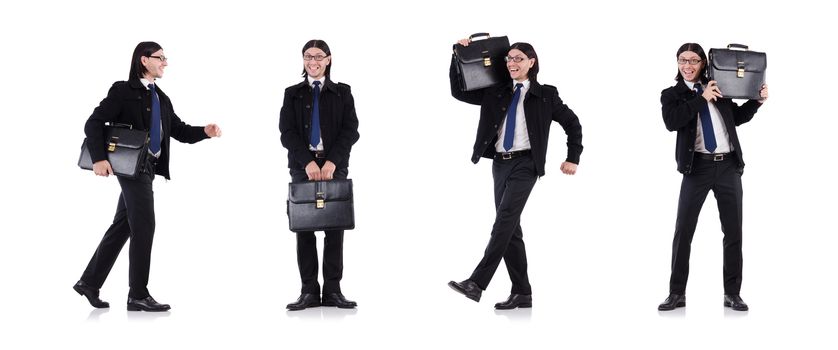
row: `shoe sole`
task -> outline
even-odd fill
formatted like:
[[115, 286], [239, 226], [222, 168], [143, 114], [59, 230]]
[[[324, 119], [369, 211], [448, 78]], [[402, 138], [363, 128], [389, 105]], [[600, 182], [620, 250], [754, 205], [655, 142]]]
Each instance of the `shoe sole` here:
[[511, 310], [517, 308], [532, 308], [532, 304], [530, 303], [526, 303], [524, 304], [520, 304], [513, 307], [501, 307], [495, 306], [495, 309], [500, 310]]
[[748, 311], [749, 309], [748, 307], [742, 308], [735, 308], [732, 303], [724, 302], [724, 306], [727, 307], [728, 307], [736, 311]]
[[660, 311], [671, 311], [676, 309], [677, 308], [685, 307], [686, 306], [685, 302], [680, 302], [675, 305], [675, 307], [671, 308], [663, 308], [659, 306], [658, 309]]
[[287, 307], [287, 310], [290, 311], [300, 311], [309, 308], [319, 307], [323, 305], [321, 304], [310, 304], [312, 305], [307, 305], [303, 307]]
[[127, 306], [127, 311], [137, 311], [156, 312], [165, 312], [170, 310], [170, 308], [168, 309], [162, 310], [164, 309], [149, 309], [141, 307], [133, 306], [129, 306], [131, 305]]
[[452, 289], [459, 293], [476, 302], [479, 302], [480, 298], [480, 297], [475, 298], [467, 294], [462, 290], [457, 287], [453, 283], [449, 282], [448, 286]]
[[356, 306], [358, 305], [346, 306], [340, 306], [335, 304], [329, 303], [322, 303], [321, 306], [330, 307], [337, 307], [343, 309], [350, 309], [358, 307]]

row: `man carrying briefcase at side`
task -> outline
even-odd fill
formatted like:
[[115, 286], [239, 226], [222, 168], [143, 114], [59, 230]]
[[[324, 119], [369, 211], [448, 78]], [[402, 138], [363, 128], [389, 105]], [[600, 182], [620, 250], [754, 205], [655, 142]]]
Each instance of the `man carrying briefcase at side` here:
[[[286, 89], [280, 115], [279, 126], [282, 144], [288, 151], [288, 167], [293, 182], [317, 181], [347, 178], [350, 150], [358, 138], [358, 121], [354, 106], [354, 101], [349, 85], [333, 82], [330, 77], [332, 55], [328, 46], [324, 40], [309, 40], [302, 49], [303, 76], [305, 80]], [[324, 242], [322, 300], [320, 285], [318, 281], [318, 258], [315, 233], [311, 231], [296, 232], [298, 266], [302, 283], [301, 294], [297, 300], [287, 305], [288, 310], [295, 311], [318, 306], [335, 306], [341, 308], [355, 308], [358, 304], [345, 298], [340, 287], [343, 270], [343, 230], [326, 230]]]

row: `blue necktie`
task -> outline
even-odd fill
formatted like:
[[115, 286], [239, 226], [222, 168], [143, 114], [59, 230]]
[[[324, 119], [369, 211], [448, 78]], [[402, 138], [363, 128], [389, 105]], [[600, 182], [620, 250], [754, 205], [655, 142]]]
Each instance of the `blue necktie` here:
[[151, 153], [156, 155], [161, 150], [161, 112], [160, 103], [155, 84], [149, 84], [148, 86], [151, 91], [152, 97], [151, 125], [150, 130], [150, 142], [149, 149]]
[[[713, 153], [717, 146], [713, 126], [710, 115], [708, 104], [704, 103], [702, 108], [699, 113], [702, 126], [702, 129], [705, 147], [709, 152]], [[700, 84], [696, 84], [695, 86], [697, 94], [699, 95], [703, 94], [703, 89]]]
[[515, 130], [515, 125], [517, 110], [518, 102], [520, 98], [521, 89], [523, 86], [523, 84], [519, 83], [515, 85], [515, 90], [508, 111], [505, 129], [505, 135], [503, 143], [503, 147], [507, 152], [513, 147], [513, 143]]
[[313, 92], [313, 105], [312, 118], [311, 129], [310, 144], [313, 149], [320, 143], [320, 109], [319, 107], [320, 81], [314, 81], [313, 84], [314, 85]]

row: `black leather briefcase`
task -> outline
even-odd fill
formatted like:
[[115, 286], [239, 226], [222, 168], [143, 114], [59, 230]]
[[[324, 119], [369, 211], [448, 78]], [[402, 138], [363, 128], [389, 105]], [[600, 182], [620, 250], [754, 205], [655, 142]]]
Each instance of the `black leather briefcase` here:
[[747, 46], [738, 44], [729, 44], [726, 49], [709, 49], [709, 66], [707, 70], [709, 79], [716, 80], [721, 93], [725, 98], [748, 99], [760, 99], [760, 90], [765, 81], [765, 73], [767, 64], [765, 52], [749, 51]]
[[508, 53], [510, 46], [507, 36], [495, 37], [489, 37], [489, 33], [477, 33], [469, 37], [470, 40], [479, 37], [488, 37], [484, 39], [471, 41], [468, 47], [458, 44], [454, 44], [454, 59], [461, 90], [470, 91], [481, 89], [510, 80], [504, 58]]
[[328, 181], [313, 181], [294, 183], [289, 183], [287, 206], [287, 212], [290, 230], [295, 232], [304, 231], [351, 230], [355, 227], [352, 179], [336, 179]]
[[[105, 144], [98, 147], [105, 147], [107, 151], [107, 156], [115, 175], [130, 178], [135, 178], [140, 172], [148, 152], [148, 133], [144, 131], [134, 130], [129, 126], [125, 126], [121, 125], [117, 126], [105, 125]], [[86, 137], [82, 143], [78, 166], [83, 169], [92, 170], [93, 166], [87, 143]], [[94, 148], [98, 145], [90, 145]]]

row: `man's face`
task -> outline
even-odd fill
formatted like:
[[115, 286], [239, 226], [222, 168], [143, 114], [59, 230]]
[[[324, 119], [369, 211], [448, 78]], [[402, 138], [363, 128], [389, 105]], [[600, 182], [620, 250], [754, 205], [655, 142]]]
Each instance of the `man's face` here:
[[147, 71], [144, 75], [145, 78], [151, 80], [162, 78], [164, 71], [165, 67], [168, 65], [166, 57], [162, 49], [155, 52], [151, 55], [147, 57], [141, 57], [141, 62]]

